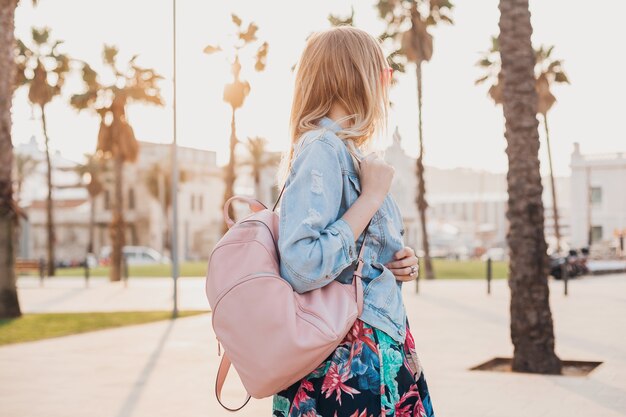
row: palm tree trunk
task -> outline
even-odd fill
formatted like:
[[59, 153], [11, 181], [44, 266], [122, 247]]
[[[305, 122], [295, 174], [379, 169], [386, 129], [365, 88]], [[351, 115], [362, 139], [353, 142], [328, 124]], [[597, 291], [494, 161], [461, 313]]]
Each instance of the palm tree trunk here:
[[47, 183], [46, 216], [47, 242], [47, 272], [48, 276], [55, 276], [55, 256], [54, 252], [55, 238], [55, 233], [53, 217], [52, 180], [52, 168], [49, 145], [49, 139], [45, 114], [45, 106], [41, 104], [42, 124], [45, 141], [47, 172]]
[[535, 57], [531, 43], [532, 28], [527, 0], [500, 0], [499, 7], [501, 14], [499, 23], [503, 81], [503, 109], [506, 122], [505, 136], [508, 144], [506, 151], [509, 163], [507, 178], [509, 197], [507, 215], [509, 222], [507, 241], [510, 249], [509, 282], [511, 293], [510, 309], [511, 321], [510, 327], [512, 342], [514, 346], [513, 371], [556, 374], [561, 373], [561, 363], [554, 351], [555, 340], [553, 330], [553, 322], [549, 302], [549, 291], [547, 279], [548, 267], [547, 249], [544, 233], [544, 220], [541, 177], [539, 167], [539, 141], [537, 113], [537, 98], [534, 73]]
[[[230, 151], [228, 164], [226, 167], [224, 179], [225, 183], [224, 204], [228, 199], [234, 195], [235, 169], [236, 160], [235, 151], [237, 142], [235, 116], [235, 108], [232, 109], [231, 124]], [[228, 214], [232, 218], [234, 218], [234, 211], [232, 205], [229, 208]], [[222, 231], [225, 234], [228, 229], [226, 222], [223, 222]]]
[[21, 175], [16, 179], [16, 186], [14, 198], [19, 207], [21, 194], [23, 183], [23, 178], [22, 180], [21, 174], [18, 173], [17, 175]]
[[110, 281], [120, 281], [122, 268], [123, 254], [123, 247], [125, 243], [123, 209], [123, 158], [118, 155], [114, 157], [114, 170], [115, 182], [113, 203], [112, 218], [110, 227], [111, 249]]
[[0, 318], [10, 318], [22, 316], [17, 294], [15, 270], [16, 226], [17, 218], [13, 196], [12, 181], [13, 149], [11, 135], [11, 108], [15, 76], [14, 49], [15, 45], [14, 32], [14, 15], [17, 4], [17, 0], [0, 0]]
[[426, 279], [434, 279], [435, 276], [430, 255], [429, 241], [428, 237], [427, 228], [426, 211], [428, 207], [426, 199], [426, 195], [423, 158], [424, 153], [423, 138], [422, 105], [422, 78], [421, 63], [418, 62], [416, 66], [417, 85], [418, 93], [418, 109], [419, 113], [418, 120], [419, 144], [420, 152], [416, 162], [416, 167], [418, 179], [418, 193], [416, 201], [418, 208], [420, 220], [422, 236], [422, 245], [424, 253], [424, 266]]
[[553, 207], [554, 228], [555, 232], [556, 244], [556, 253], [560, 252], [561, 248], [561, 236], [560, 232], [559, 219], [558, 208], [553, 167], [551, 149], [549, 130], [547, 118], [547, 114], [543, 114], [543, 118], [546, 137], [546, 143], [548, 155], [549, 166]]

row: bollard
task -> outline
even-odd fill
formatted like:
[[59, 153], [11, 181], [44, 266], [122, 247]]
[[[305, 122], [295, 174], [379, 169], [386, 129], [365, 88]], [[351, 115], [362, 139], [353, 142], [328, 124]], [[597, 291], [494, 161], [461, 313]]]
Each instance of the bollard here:
[[487, 260], [487, 294], [489, 295], [491, 294], [491, 290], [492, 270], [492, 259], [489, 257]]
[[[421, 268], [419, 268], [418, 271], [418, 273], [415, 279], [416, 287], [416, 294], [419, 294], [419, 281], [421, 273]], [[418, 266], [419, 264], [419, 257], [418, 259]]]
[[561, 277], [564, 283], [564, 295], [567, 296], [568, 294], [568, 286], [569, 274], [567, 268], [567, 262], [561, 265]]
[[90, 288], [89, 287], [90, 270], [89, 267], [88, 260], [86, 257], [84, 265], [84, 270], [85, 286], [86, 288]]
[[129, 271], [127, 258], [124, 254], [123, 257], [123, 271], [124, 287], [127, 288], [128, 281], [129, 275]]
[[418, 271], [417, 275], [415, 279], [416, 289], [416, 294], [419, 294], [419, 281], [422, 269], [421, 266], [421, 262], [420, 258], [416, 255], [416, 256], [418, 259]]
[[43, 286], [45, 270], [45, 262], [43, 258], [40, 258], [39, 261], [39, 269], [40, 287], [42, 287]]

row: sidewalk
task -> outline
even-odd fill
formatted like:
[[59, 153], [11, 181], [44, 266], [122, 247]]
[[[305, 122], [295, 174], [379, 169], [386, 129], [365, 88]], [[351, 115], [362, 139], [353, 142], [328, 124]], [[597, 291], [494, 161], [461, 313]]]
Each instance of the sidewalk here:
[[[89, 287], [85, 288], [85, 279], [76, 277], [54, 277], [45, 280], [43, 287], [39, 287], [39, 279], [35, 277], [21, 276], [17, 281], [19, 301], [24, 313], [55, 312], [117, 311], [130, 310], [140, 311], [151, 310], [171, 310], [173, 305], [173, 278], [130, 278], [126, 288], [123, 281], [110, 282], [108, 277], [94, 277], [89, 279]], [[210, 309], [204, 290], [204, 278], [178, 278], [178, 305], [180, 310], [206, 310]]]
[[[626, 415], [626, 274], [589, 277], [570, 281], [569, 296], [564, 298], [560, 282], [551, 282], [551, 302], [555, 324], [557, 354], [563, 359], [604, 361], [587, 378], [480, 372], [467, 369], [495, 356], [511, 356], [512, 350], [509, 336], [508, 287], [505, 280], [492, 282], [492, 295], [487, 297], [484, 282], [467, 280], [421, 281], [419, 295], [414, 294], [415, 284], [404, 284], [404, 296], [418, 353], [425, 369], [437, 417], [544, 417], [579, 416], [609, 417]], [[56, 417], [115, 417], [270, 416], [271, 398], [253, 400], [240, 412], [233, 414], [222, 409], [214, 398], [214, 379], [219, 361], [209, 313], [183, 319], [98, 331], [85, 334], [0, 347], [1, 416]], [[121, 283], [110, 284], [103, 280], [85, 291], [81, 280], [49, 282], [40, 290], [34, 282], [20, 279], [18, 283], [23, 311], [72, 311], [171, 308], [171, 279], [133, 279], [126, 290]], [[181, 308], [207, 308], [202, 279], [184, 279], [179, 282]], [[236, 378], [229, 376], [225, 389], [225, 401], [232, 406], [243, 399], [244, 393]]]

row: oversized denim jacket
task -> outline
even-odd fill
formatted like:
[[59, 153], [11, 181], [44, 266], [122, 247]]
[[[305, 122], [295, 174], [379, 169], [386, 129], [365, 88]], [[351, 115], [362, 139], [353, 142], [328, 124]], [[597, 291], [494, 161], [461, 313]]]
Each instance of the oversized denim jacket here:
[[[279, 233], [278, 244], [281, 276], [291, 284], [295, 291], [300, 293], [319, 288], [335, 280], [350, 284], [357, 263], [358, 249], [363, 242], [364, 232], [356, 241], [349, 224], [341, 218], [345, 211], [354, 203], [361, 191], [358, 174], [348, 150], [342, 139], [335, 134], [341, 127], [331, 119], [326, 116], [319, 121], [320, 128], [304, 133], [294, 145], [294, 154], [279, 210]], [[363, 254], [364, 260], [362, 275], [364, 294], [364, 304], [361, 320], [383, 331], [402, 344], [406, 334], [406, 313], [401, 293], [402, 284], [384, 264], [394, 259], [394, 253], [404, 246], [403, 238], [404, 228], [400, 211], [391, 194], [387, 194], [382, 205], [372, 218], [368, 231]]]

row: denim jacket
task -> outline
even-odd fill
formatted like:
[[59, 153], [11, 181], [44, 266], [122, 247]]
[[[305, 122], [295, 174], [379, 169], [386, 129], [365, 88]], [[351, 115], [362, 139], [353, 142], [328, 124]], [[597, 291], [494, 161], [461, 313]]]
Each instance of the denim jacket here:
[[[348, 223], [340, 217], [354, 203], [361, 191], [359, 178], [348, 150], [342, 139], [334, 133], [341, 128], [332, 119], [325, 117], [318, 122], [320, 128], [304, 133], [295, 144], [291, 168], [286, 181], [279, 210], [279, 229], [278, 248], [280, 255], [280, 275], [289, 282], [296, 292], [301, 293], [321, 287], [335, 280], [348, 284], [352, 282], [352, 277], [357, 263], [358, 249], [363, 242], [364, 232], [359, 236], [357, 241]], [[363, 254], [364, 260], [362, 275], [364, 302], [361, 320], [387, 333], [398, 342], [403, 343], [406, 335], [406, 313], [401, 293], [402, 284], [384, 264], [394, 259], [394, 253], [404, 247], [403, 236], [404, 231], [401, 213], [391, 194], [387, 194], [382, 205], [374, 215], [369, 226]]]

